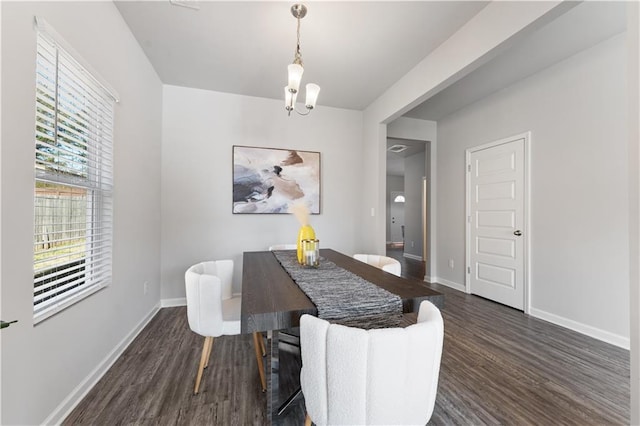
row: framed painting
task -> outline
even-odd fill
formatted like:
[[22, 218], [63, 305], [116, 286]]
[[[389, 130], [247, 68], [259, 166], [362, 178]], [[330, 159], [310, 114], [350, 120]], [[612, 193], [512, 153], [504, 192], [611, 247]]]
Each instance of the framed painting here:
[[238, 146], [233, 146], [233, 213], [242, 214], [284, 214], [289, 213], [289, 206], [295, 203], [304, 203], [311, 214], [320, 214], [320, 153], [316, 152], [284, 149]]

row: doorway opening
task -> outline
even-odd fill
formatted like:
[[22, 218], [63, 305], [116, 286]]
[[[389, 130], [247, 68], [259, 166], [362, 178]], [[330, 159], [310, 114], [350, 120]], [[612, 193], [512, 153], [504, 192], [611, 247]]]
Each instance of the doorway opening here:
[[401, 261], [403, 272], [408, 266], [414, 276], [420, 273], [420, 279], [425, 279], [425, 262], [428, 256], [427, 231], [428, 224], [425, 218], [427, 207], [425, 179], [428, 174], [428, 167], [429, 161], [427, 141], [393, 138], [387, 138], [386, 171], [386, 247], [387, 255]]

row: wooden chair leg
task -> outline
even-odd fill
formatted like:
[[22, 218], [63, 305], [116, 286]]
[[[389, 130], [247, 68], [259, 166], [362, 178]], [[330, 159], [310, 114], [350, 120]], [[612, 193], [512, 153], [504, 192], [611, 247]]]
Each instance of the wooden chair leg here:
[[197, 394], [199, 391], [200, 384], [204, 367], [207, 361], [210, 345], [212, 343], [213, 337], [205, 337], [202, 351], [201, 358], [197, 374], [195, 386], [194, 390], [194, 394]]
[[310, 417], [308, 413], [306, 413], [305, 422], [305, 426], [311, 426], [312, 424], [311, 418]]
[[213, 337], [211, 337], [209, 341], [209, 343], [207, 349], [206, 361], [204, 367], [206, 369], [208, 367], [212, 350], [213, 341]]
[[254, 332], [253, 335], [255, 350], [256, 358], [261, 382], [262, 392], [266, 392], [266, 381], [263, 360], [261, 353], [260, 344], [261, 337], [258, 332]]
[[261, 332], [259, 335], [259, 341], [262, 354], [263, 357], [267, 356], [266, 355], [266, 350], [264, 342], [264, 337]]

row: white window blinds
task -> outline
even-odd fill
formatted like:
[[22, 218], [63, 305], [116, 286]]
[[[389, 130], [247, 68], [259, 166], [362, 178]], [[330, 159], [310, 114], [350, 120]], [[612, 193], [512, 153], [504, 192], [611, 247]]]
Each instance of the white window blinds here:
[[114, 97], [63, 45], [52, 31], [44, 31], [38, 24], [36, 75], [34, 231], [34, 318], [36, 322], [50, 316], [109, 284], [111, 280], [112, 236], [113, 139]]

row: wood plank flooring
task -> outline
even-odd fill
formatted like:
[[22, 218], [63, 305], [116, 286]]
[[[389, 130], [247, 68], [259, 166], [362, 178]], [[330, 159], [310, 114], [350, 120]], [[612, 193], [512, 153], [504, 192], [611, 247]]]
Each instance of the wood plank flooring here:
[[[520, 312], [478, 297], [464, 294], [433, 283], [432, 288], [445, 294], [445, 306], [442, 311], [445, 323], [445, 338], [436, 405], [430, 425], [482, 425], [487, 424], [534, 425], [602, 425], [629, 424], [629, 352], [546, 322], [529, 317]], [[210, 366], [205, 370], [199, 396], [191, 395], [203, 340], [189, 330], [185, 307], [162, 309], [97, 384], [70, 414], [63, 424], [130, 425], [136, 424], [183, 425], [265, 425], [266, 396], [260, 390], [251, 335], [221, 337], [214, 340]], [[282, 393], [293, 391], [298, 383], [296, 362], [292, 358], [290, 371], [281, 372]], [[285, 419], [285, 424], [303, 424], [304, 408], [299, 403]], [[401, 258], [404, 270], [420, 278], [421, 262]]]

